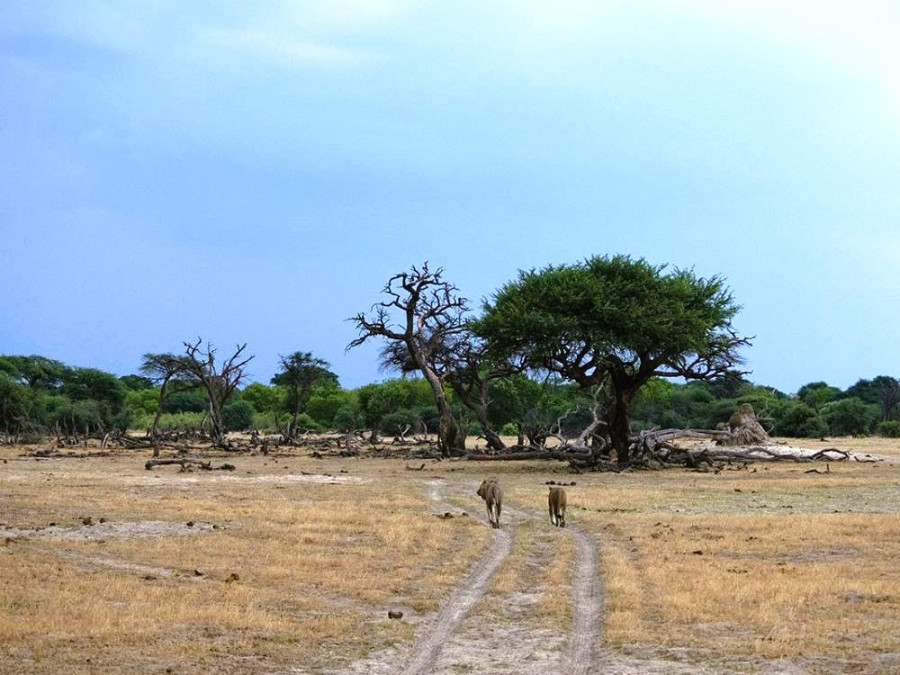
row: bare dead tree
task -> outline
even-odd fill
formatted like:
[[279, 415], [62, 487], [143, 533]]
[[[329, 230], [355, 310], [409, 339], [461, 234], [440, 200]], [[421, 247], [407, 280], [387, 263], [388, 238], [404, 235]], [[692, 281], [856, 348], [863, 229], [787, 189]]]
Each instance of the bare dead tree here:
[[443, 268], [431, 271], [427, 261], [420, 268], [415, 266], [390, 278], [382, 291], [387, 299], [373, 305], [370, 315], [360, 313], [350, 319], [356, 324], [360, 335], [348, 345], [348, 349], [359, 346], [375, 336], [389, 340], [384, 355], [399, 367], [414, 368], [420, 372], [431, 388], [440, 417], [439, 448], [445, 456], [465, 452], [465, 433], [454, 416], [444, 386], [447, 373], [445, 361], [438, 352], [466, 330], [464, 316], [468, 309], [466, 299], [460, 296], [456, 287], [443, 280]]
[[216, 364], [216, 349], [209, 343], [202, 349], [202, 338], [198, 338], [196, 342], [184, 342], [185, 354], [180, 360], [185, 373], [197, 380], [206, 392], [209, 404], [209, 416], [211, 427], [211, 438], [215, 446], [227, 448], [224, 424], [222, 414], [224, 405], [245, 378], [245, 367], [254, 357], [244, 357], [245, 344], [237, 345], [236, 351], [219, 365]]

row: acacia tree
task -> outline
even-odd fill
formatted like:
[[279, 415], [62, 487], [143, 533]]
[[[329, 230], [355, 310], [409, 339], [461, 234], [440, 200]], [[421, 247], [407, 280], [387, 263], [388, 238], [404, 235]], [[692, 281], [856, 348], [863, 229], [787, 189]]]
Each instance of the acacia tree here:
[[33, 391], [55, 391], [60, 388], [71, 369], [61, 362], [37, 355], [30, 356], [0, 356], [0, 372], [6, 372], [13, 380], [26, 385]]
[[360, 335], [348, 345], [348, 349], [356, 347], [375, 337], [385, 338], [389, 342], [383, 353], [388, 363], [407, 362], [420, 372], [431, 388], [440, 418], [439, 429], [439, 446], [443, 455], [447, 456], [465, 451], [465, 434], [453, 414], [444, 386], [447, 373], [445, 360], [441, 355], [446, 346], [467, 330], [464, 318], [467, 311], [467, 301], [459, 295], [456, 287], [442, 279], [442, 268], [431, 271], [426, 261], [421, 268], [412, 266], [409, 272], [402, 272], [391, 277], [382, 290], [387, 299], [373, 305], [371, 315], [360, 313], [350, 319], [356, 324]]
[[271, 378], [271, 383], [285, 387], [287, 392], [286, 401], [288, 409], [292, 416], [287, 436], [292, 438], [297, 431], [299, 414], [304, 410], [313, 386], [319, 384], [332, 383], [337, 384], [338, 378], [336, 374], [327, 369], [330, 364], [325, 360], [313, 357], [311, 352], [295, 352], [287, 356], [280, 356], [281, 371]]
[[610, 257], [594, 257], [575, 265], [551, 266], [539, 271], [520, 272], [518, 279], [503, 286], [485, 306], [483, 317], [474, 323], [474, 331], [487, 341], [491, 352], [501, 359], [520, 356], [531, 369], [557, 374], [585, 388], [605, 385], [610, 395], [605, 415], [610, 442], [621, 465], [630, 463], [630, 406], [640, 388], [653, 377], [709, 380], [731, 372], [740, 361], [737, 351], [750, 341], [737, 335], [730, 322], [739, 309], [721, 278], [699, 279], [692, 271], [676, 270], [666, 273], [666, 266], [654, 266], [641, 259], [621, 255]]
[[219, 365], [216, 364], [216, 349], [208, 342], [205, 348], [201, 348], [202, 340], [199, 336], [195, 343], [184, 342], [185, 355], [179, 358], [183, 374], [194, 379], [204, 388], [208, 399], [212, 441], [215, 446], [227, 447], [223, 417], [223, 409], [225, 404], [245, 378], [245, 367], [255, 357], [243, 355], [247, 343], [237, 346], [236, 351]]

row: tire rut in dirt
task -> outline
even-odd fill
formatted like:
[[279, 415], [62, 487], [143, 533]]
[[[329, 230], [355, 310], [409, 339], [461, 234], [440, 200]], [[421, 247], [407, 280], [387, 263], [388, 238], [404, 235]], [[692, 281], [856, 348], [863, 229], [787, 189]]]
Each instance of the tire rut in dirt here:
[[[435, 666], [443, 645], [457, 629], [473, 606], [483, 598], [489, 581], [513, 547], [511, 534], [503, 530], [494, 530], [493, 542], [486, 555], [479, 561], [446, 604], [442, 607], [434, 621], [419, 632], [423, 636], [415, 641], [411, 649], [412, 659], [402, 672], [406, 675], [423, 675], [430, 672]], [[428, 494], [433, 501], [443, 503], [439, 484], [429, 483]], [[481, 521], [487, 523], [483, 517], [475, 516]]]
[[571, 527], [566, 530], [575, 540], [576, 551], [572, 582], [573, 614], [572, 634], [568, 656], [569, 672], [575, 675], [587, 675], [598, 671], [602, 659], [603, 591], [601, 579], [598, 570], [598, 559], [597, 548], [593, 536], [576, 527]]
[[[594, 536], [575, 525], [561, 530], [575, 540], [575, 557], [572, 574], [572, 607], [573, 619], [567, 656], [568, 672], [578, 675], [600, 672], [605, 661], [603, 643], [604, 593], [598, 564], [599, 558], [597, 541]], [[535, 509], [506, 506], [504, 512], [517, 519], [544, 520], [546, 515]], [[457, 487], [453, 492], [458, 496], [468, 496]]]

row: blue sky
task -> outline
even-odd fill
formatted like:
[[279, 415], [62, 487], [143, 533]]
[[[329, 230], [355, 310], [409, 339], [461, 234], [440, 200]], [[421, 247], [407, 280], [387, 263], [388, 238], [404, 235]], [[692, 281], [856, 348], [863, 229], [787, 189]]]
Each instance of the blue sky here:
[[0, 8], [0, 353], [37, 354], [122, 374], [134, 372], [145, 352], [175, 351], [200, 335], [224, 351], [247, 341], [255, 380], [269, 381], [280, 354], [305, 350], [329, 361], [347, 387], [389, 377], [378, 369], [376, 345], [344, 353], [355, 333], [347, 318], [372, 306], [389, 276], [428, 259], [476, 305], [521, 270], [617, 252], [725, 278], [743, 309], [735, 322], [742, 333], [757, 336], [745, 354], [751, 380], [790, 392], [817, 379], [845, 389], [859, 378], [900, 374], [900, 8], [892, 2], [670, 0], [605, 2], [330, 0], [303, 2], [7, 1]]

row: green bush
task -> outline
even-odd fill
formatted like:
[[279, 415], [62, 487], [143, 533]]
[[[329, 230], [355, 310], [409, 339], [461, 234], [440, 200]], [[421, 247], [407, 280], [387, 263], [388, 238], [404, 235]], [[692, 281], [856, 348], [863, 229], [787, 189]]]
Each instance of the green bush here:
[[828, 424], [831, 435], [847, 435], [858, 436], [868, 434], [874, 426], [880, 415], [880, 406], [867, 404], [859, 398], [851, 397], [824, 404], [821, 410], [822, 416]]
[[253, 416], [255, 411], [252, 405], [246, 401], [240, 400], [236, 400], [225, 405], [222, 411], [223, 424], [227, 431], [241, 431], [249, 429], [253, 422]]
[[332, 427], [337, 430], [344, 431], [354, 431], [362, 426], [362, 417], [358, 407], [355, 403], [350, 403], [342, 406], [337, 410], [333, 418]]
[[165, 413], [160, 416], [159, 427], [160, 430], [190, 431], [200, 431], [206, 417], [206, 413], [186, 412], [180, 413]]
[[828, 434], [828, 425], [816, 411], [803, 402], [796, 401], [788, 408], [783, 416], [776, 421], [775, 432], [778, 436], [820, 438]]
[[151, 428], [155, 414], [151, 414], [143, 412], [132, 412], [130, 422], [129, 428], [133, 430], [138, 430], [143, 431]]
[[886, 421], [880, 423], [878, 426], [878, 431], [879, 435], [890, 438], [900, 438], [900, 421]]
[[298, 428], [302, 430], [317, 431], [323, 430], [322, 428], [308, 413], [300, 413], [297, 419]]
[[400, 435], [408, 426], [412, 432], [418, 431], [420, 424], [420, 418], [416, 411], [408, 409], [401, 409], [383, 416], [380, 422], [379, 427], [382, 432], [388, 435]]
[[189, 392], [183, 391], [169, 394], [163, 402], [163, 412], [176, 414], [179, 413], [204, 413], [208, 408], [208, 402], [205, 394], [198, 392]]
[[518, 426], [512, 422], [508, 422], [501, 427], [500, 434], [504, 436], [518, 436]]

